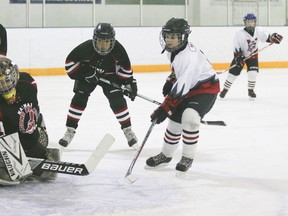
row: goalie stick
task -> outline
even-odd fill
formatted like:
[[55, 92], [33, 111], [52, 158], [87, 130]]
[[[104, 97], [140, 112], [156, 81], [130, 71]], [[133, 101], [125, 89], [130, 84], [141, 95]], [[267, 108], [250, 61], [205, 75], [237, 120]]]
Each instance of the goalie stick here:
[[73, 175], [84, 176], [91, 174], [94, 170], [98, 164], [115, 140], [113, 136], [109, 134], [106, 134], [102, 139], [96, 148], [85, 163], [81, 164], [77, 163], [66, 162], [62, 161], [56, 162], [43, 159], [35, 158], [28, 158], [29, 163], [33, 171], [48, 171], [60, 173]]
[[[227, 126], [227, 125], [224, 121], [220, 120], [212, 121], [201, 120], [201, 123], [206, 125], [221, 126]], [[131, 91], [123, 86], [121, 86], [116, 83], [114, 83], [108, 80], [101, 77], [99, 80], [105, 83], [115, 87], [116, 88], [121, 89], [123, 91]], [[157, 101], [147, 97], [138, 93], [137, 92], [137, 96], [143, 99], [158, 105], [161, 105], [161, 103]]]
[[148, 130], [141, 145], [138, 150], [133, 159], [129, 167], [125, 176], [125, 180], [129, 183], [131, 184], [135, 182], [138, 178], [132, 175], [132, 171], [135, 164], [145, 144], [148, 138], [152, 131], [152, 130], [156, 123], [156, 120], [154, 120], [151, 124], [151, 125]]

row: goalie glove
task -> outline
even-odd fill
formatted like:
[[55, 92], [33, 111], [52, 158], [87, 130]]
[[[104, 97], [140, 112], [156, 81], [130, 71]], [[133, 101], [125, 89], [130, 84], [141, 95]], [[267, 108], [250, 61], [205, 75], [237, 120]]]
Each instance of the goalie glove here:
[[282, 42], [283, 36], [277, 33], [273, 33], [272, 35], [269, 35], [269, 37], [267, 41], [268, 42], [273, 43], [280, 44], [281, 40]]
[[124, 82], [125, 90], [123, 90], [123, 94], [127, 96], [132, 100], [130, 101], [134, 101], [136, 96], [137, 96], [138, 86], [137, 88], [137, 83], [136, 79], [132, 78], [128, 80], [129, 81]]

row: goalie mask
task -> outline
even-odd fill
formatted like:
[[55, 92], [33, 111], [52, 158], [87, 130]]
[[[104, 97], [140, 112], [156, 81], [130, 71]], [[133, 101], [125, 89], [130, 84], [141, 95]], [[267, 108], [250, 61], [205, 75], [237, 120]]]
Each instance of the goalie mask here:
[[191, 32], [190, 27], [190, 26], [186, 20], [181, 18], [171, 18], [162, 28], [159, 39], [161, 45], [163, 49], [163, 51], [165, 50], [169, 52], [173, 52], [180, 49], [181, 48], [185, 45], [187, 44], [188, 37]]
[[251, 34], [253, 34], [256, 26], [256, 21], [257, 21], [256, 17], [253, 13], [249, 13], [245, 15], [243, 19], [245, 27], [245, 28], [247, 31], [248, 32]]
[[7, 58], [0, 58], [0, 93], [7, 103], [8, 104], [13, 104], [16, 100], [16, 87], [18, 80], [19, 76], [19, 72], [18, 67], [15, 63], [14, 65], [11, 60]]
[[93, 41], [93, 46], [96, 52], [101, 55], [104, 56], [110, 53], [111, 51], [114, 47], [115, 43], [115, 31], [111, 24], [107, 23], [99, 23], [94, 30]]

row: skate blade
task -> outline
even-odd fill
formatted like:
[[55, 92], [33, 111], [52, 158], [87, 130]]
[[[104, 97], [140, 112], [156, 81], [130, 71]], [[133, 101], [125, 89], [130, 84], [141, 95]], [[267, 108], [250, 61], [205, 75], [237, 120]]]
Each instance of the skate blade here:
[[132, 184], [139, 179], [138, 177], [132, 174], [129, 175], [125, 177], [125, 182], [129, 184]]
[[155, 167], [152, 167], [147, 165], [146, 164], [144, 168], [148, 170], [155, 170], [163, 168], [168, 166], [170, 164], [168, 163], [163, 163]]
[[186, 177], [187, 171], [185, 172], [176, 170], [175, 176], [178, 178], [184, 179]]
[[249, 97], [249, 101], [255, 101], [256, 98]]
[[136, 151], [138, 151], [139, 147], [139, 145], [137, 143], [133, 145], [129, 148], [131, 148]]

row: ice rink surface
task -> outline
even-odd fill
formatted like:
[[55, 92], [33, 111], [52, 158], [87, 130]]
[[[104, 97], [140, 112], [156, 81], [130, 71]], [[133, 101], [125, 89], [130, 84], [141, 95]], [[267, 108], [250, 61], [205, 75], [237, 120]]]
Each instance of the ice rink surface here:
[[[92, 94], [87, 108], [83, 115], [73, 142], [63, 152], [62, 161], [84, 163], [106, 132], [111, 134], [117, 139], [93, 173], [84, 177], [60, 174], [56, 181], [43, 183], [35, 182], [25, 183], [15, 187], [0, 187], [0, 215], [11, 216], [109, 216], [242, 216], [288, 216], [288, 143], [287, 139], [288, 127], [288, 69], [261, 69], [256, 86], [257, 100], [249, 101], [247, 93], [247, 77], [245, 71], [239, 76], [224, 100], [217, 99], [216, 104], [204, 120], [224, 120], [229, 125], [225, 127], [201, 125], [199, 142], [195, 161], [184, 179], [175, 176], [175, 166], [181, 157], [181, 148], [178, 149], [169, 166], [157, 171], [144, 169], [146, 159], [159, 153], [162, 145], [163, 136], [167, 121], [155, 126], [133, 170], [133, 174], [140, 178], [133, 184], [127, 184], [124, 180], [125, 174], [136, 152], [129, 148], [120, 127], [99, 87]], [[44, 77], [35, 77], [38, 84], [39, 100], [50, 138], [50, 146], [55, 147], [65, 131], [66, 117], [72, 95], [73, 81], [66, 76]], [[134, 103], [127, 99], [134, 130], [141, 144], [150, 124], [150, 115], [157, 105], [137, 97]], [[139, 93], [162, 103], [162, 87], [168, 73], [135, 73], [138, 83]], [[227, 73], [219, 76], [222, 89]]]

